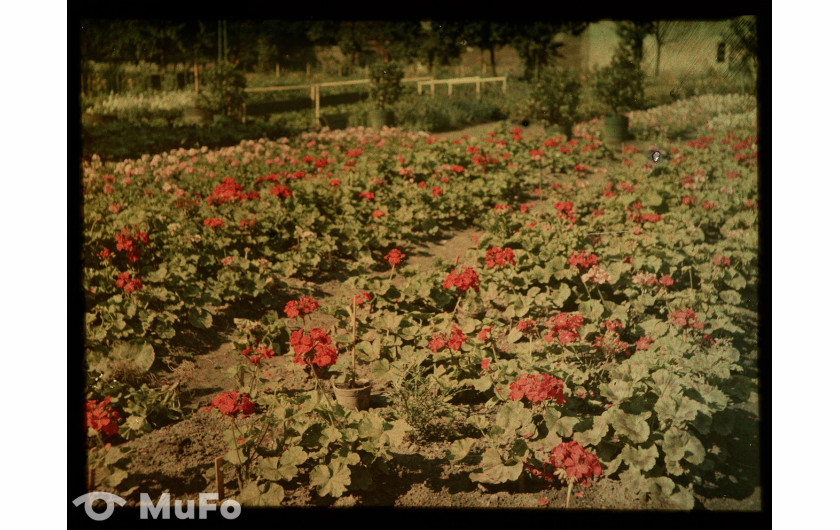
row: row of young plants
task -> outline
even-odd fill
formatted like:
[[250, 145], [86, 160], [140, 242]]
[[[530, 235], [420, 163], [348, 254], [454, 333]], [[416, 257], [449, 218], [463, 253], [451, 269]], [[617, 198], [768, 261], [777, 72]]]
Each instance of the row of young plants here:
[[[530, 474], [586, 487], [594, 476], [618, 474], [632, 488], [683, 509], [693, 504], [691, 477], [726, 454], [708, 455], [706, 436], [725, 435], [731, 424], [730, 403], [749, 397], [750, 382], [738, 377], [738, 351], [729, 340], [744, 330], [737, 328], [737, 309], [748, 286], [755, 286], [755, 139], [721, 135], [690, 143], [673, 152], [670, 164], [653, 171], [639, 153], [625, 152], [620, 169], [599, 188], [573, 176], [591, 173], [605, 152], [594, 138], [567, 141], [563, 136], [526, 143], [516, 131], [503, 131], [471, 142], [443, 142], [423, 135], [350, 131], [307, 135], [297, 146], [257, 141], [227, 151], [182, 152], [107, 167], [86, 167], [86, 247], [116, 257], [86, 256], [86, 288], [105, 291], [89, 300], [89, 347], [93, 360], [112, 358], [114, 346], [131, 336], [150, 336], [156, 349], [165, 345], [183, 319], [200, 328], [212, 326], [213, 316], [205, 306], [259, 297], [270, 308], [275, 296], [263, 296], [294, 273], [307, 278], [330, 253], [353, 261], [346, 288], [364, 309], [348, 311], [349, 299], [324, 310], [341, 320], [334, 335], [306, 324], [316, 302], [284, 305], [285, 320], [269, 312], [261, 323], [239, 321], [243, 368], [234, 373], [238, 388], [219, 396], [212, 406], [235, 418], [255, 411], [269, 411], [247, 428], [234, 423], [228, 460], [240, 470], [241, 490], [248, 497], [278, 503], [283, 487], [298, 484], [301, 472], [321, 495], [340, 496], [346, 488], [365, 487], [374, 462], [387, 462], [389, 446], [408, 428], [397, 420], [380, 418], [374, 412], [347, 412], [326, 400], [316, 376], [314, 392], [306, 397], [263, 391], [270, 379], [255, 371], [278, 355], [295, 355], [297, 363], [321, 368], [346, 366], [351, 349], [381, 378], [414, 369], [434, 377], [472, 403], [486, 403], [486, 414], [472, 416], [483, 437], [455, 441], [449, 455], [454, 462], [481, 455], [480, 467], [471, 477], [480, 483], [524, 480]], [[487, 231], [468, 258], [469, 267], [397, 270], [401, 283], [366, 275], [370, 264], [387, 260], [395, 268], [402, 259], [387, 251], [455, 220], [477, 219]], [[533, 208], [517, 203], [521, 184], [537, 187], [553, 208]], [[292, 166], [266, 176], [255, 161]], [[88, 200], [114, 215], [88, 215]], [[257, 194], [237, 182], [267, 183]], [[117, 197], [140, 208], [123, 212]], [[151, 194], [133, 180], [158, 186]], [[127, 175], [103, 185], [101, 176]], [[224, 233], [241, 218], [235, 237]], [[328, 159], [342, 152], [343, 165]], [[118, 246], [105, 253], [111, 236]]]

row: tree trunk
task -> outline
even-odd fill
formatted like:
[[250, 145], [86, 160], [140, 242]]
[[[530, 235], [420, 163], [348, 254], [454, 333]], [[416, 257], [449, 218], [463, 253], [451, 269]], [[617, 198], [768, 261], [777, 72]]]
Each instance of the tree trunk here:
[[659, 76], [660, 68], [661, 43], [660, 39], [656, 38], [656, 53], [655, 72], [655, 76]]
[[496, 69], [495, 50], [495, 46], [491, 45], [489, 49], [490, 53], [490, 62], [491, 66], [492, 74], [495, 78], [497, 76]]

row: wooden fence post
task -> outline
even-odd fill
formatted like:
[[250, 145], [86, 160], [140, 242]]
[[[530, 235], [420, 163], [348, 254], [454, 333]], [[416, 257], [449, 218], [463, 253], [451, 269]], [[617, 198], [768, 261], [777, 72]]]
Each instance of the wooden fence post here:
[[417, 89], [418, 95], [422, 95], [422, 84], [423, 83], [419, 82], [417, 84]]
[[479, 98], [480, 96], [481, 88], [481, 84], [480, 80], [478, 81], [476, 81], [476, 97]]
[[315, 85], [315, 114], [316, 122], [320, 122], [320, 85]]
[[507, 84], [506, 79], [506, 75], [502, 82], [502, 92], [505, 93], [506, 93]]
[[310, 98], [313, 102], [315, 99], [315, 85], [313, 84], [314, 85], [310, 85]]
[[280, 74], [279, 63], [276, 63], [275, 68], [275, 77], [280, 77]]
[[431, 95], [434, 96], [435, 92], [435, 84], [433, 80], [430, 84], [431, 91]]
[[225, 498], [224, 489], [224, 479], [222, 469], [223, 457], [217, 457], [215, 460], [216, 484], [217, 492], [219, 499]]
[[452, 96], [453, 92], [453, 86], [451, 81], [447, 83], [448, 85], [448, 95], [451, 96]]

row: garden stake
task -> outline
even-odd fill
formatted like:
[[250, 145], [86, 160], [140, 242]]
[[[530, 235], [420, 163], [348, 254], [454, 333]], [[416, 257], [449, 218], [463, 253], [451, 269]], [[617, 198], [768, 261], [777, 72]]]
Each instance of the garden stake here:
[[88, 490], [93, 492], [95, 480], [95, 469], [96, 468], [92, 467], [89, 469], [88, 482]]
[[224, 481], [222, 471], [223, 455], [215, 459], [216, 485], [219, 499], [225, 498], [224, 489]]

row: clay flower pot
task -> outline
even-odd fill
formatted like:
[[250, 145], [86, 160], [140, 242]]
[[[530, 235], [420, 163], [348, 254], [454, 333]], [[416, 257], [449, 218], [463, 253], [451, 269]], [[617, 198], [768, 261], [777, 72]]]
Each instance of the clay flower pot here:
[[337, 383], [333, 380], [333, 388], [337, 402], [346, 408], [356, 410], [366, 410], [369, 408], [372, 385], [366, 380], [360, 380], [356, 381], [356, 388], [349, 388], [349, 383]]

